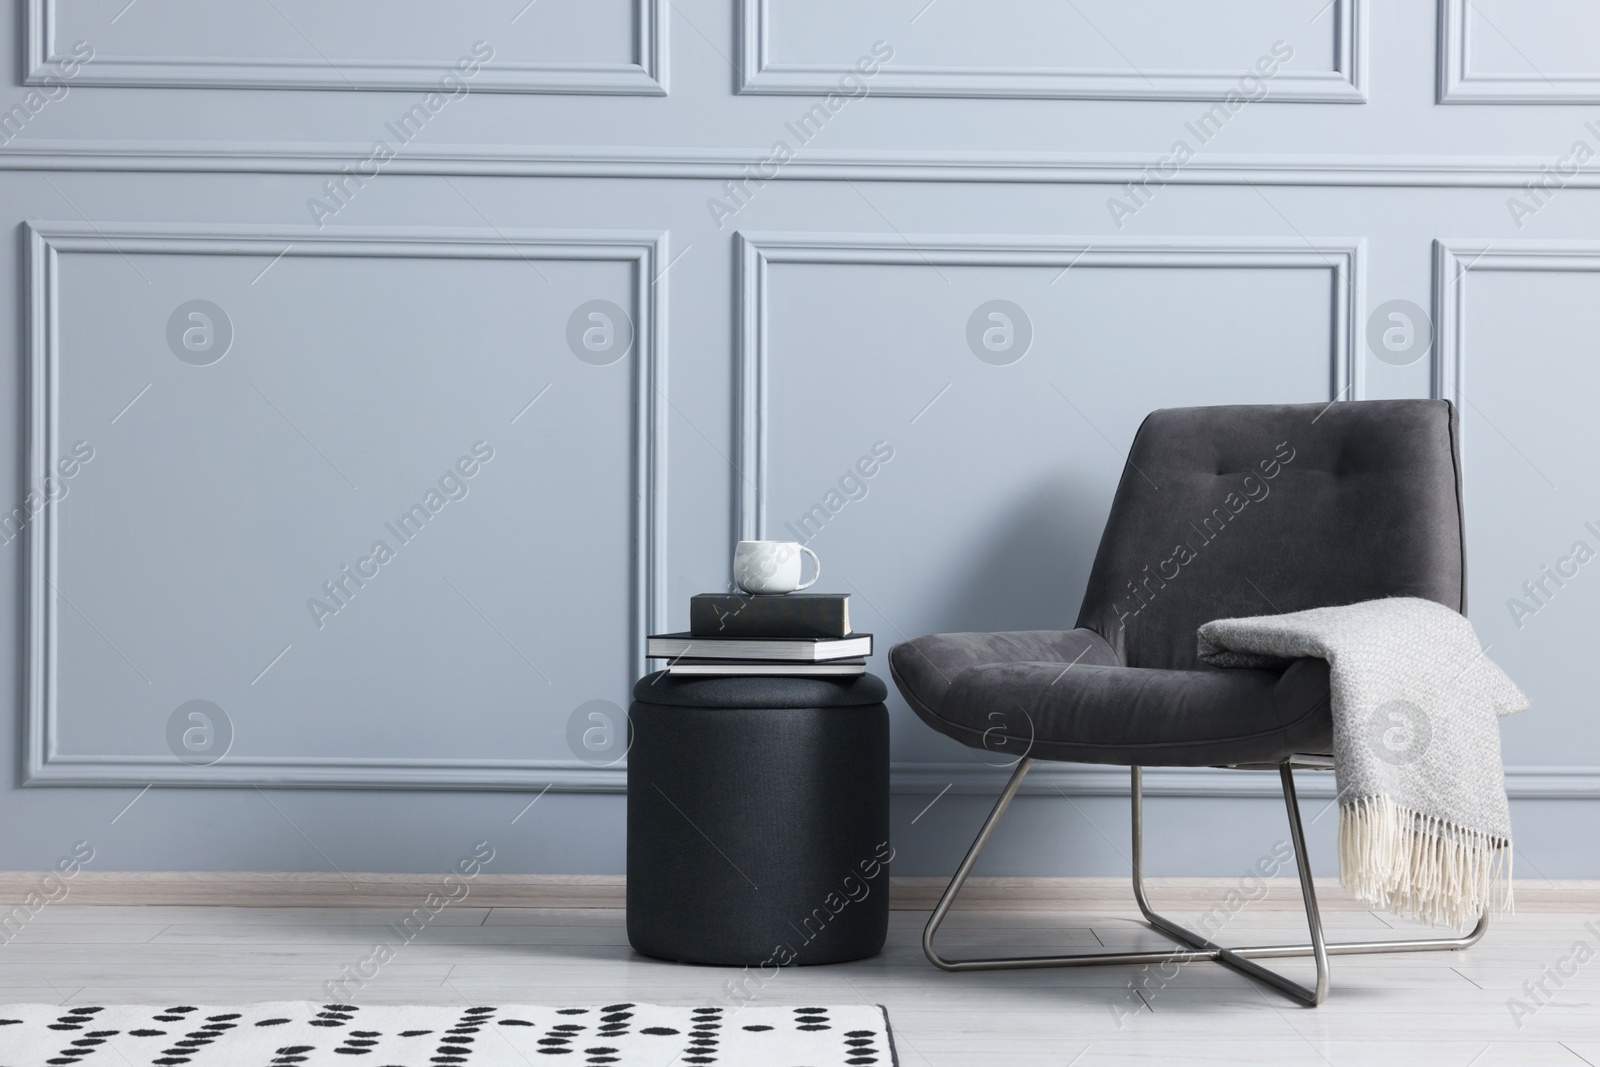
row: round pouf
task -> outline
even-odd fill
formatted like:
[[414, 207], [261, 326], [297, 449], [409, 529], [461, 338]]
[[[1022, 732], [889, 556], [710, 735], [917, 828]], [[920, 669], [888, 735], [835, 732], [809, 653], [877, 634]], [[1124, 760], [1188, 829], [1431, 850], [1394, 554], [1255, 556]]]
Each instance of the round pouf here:
[[630, 943], [642, 954], [681, 962], [762, 967], [839, 962], [873, 956], [881, 950], [887, 933], [889, 885], [889, 733], [885, 683], [871, 674], [848, 679], [779, 677], [674, 678], [661, 671], [638, 681], [630, 711], [632, 738], [628, 761], [627, 926]]

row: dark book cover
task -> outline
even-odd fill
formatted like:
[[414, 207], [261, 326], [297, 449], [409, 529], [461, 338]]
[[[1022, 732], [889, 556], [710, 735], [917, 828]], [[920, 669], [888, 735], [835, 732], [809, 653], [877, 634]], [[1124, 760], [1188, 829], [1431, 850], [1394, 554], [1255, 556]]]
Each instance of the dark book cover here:
[[773, 639], [794, 638], [839, 638], [851, 635], [847, 593], [790, 593], [781, 595], [699, 594], [692, 597], [690, 605], [690, 633], [696, 637]]

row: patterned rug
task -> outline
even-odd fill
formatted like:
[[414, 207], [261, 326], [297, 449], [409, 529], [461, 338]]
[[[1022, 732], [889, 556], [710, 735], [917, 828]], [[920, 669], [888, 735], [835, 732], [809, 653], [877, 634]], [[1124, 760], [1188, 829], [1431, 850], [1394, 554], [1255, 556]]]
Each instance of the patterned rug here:
[[673, 1007], [631, 1003], [559, 1008], [507, 1005], [490, 1007], [386, 1006], [277, 1002], [228, 1007], [0, 1005], [0, 1067], [324, 1067], [523, 1067], [541, 1063], [628, 1067], [668, 1067], [675, 1064], [738, 1067], [892, 1067], [897, 1063], [886, 1012], [879, 1006], [814, 1007]]

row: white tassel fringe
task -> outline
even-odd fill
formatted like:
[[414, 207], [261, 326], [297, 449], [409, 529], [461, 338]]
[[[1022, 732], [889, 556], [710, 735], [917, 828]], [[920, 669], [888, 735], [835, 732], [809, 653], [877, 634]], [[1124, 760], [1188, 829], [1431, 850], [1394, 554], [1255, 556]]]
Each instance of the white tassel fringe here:
[[1459, 928], [1474, 924], [1485, 910], [1508, 914], [1513, 908], [1509, 841], [1400, 806], [1387, 796], [1365, 796], [1341, 803], [1339, 838], [1341, 884], [1362, 902], [1432, 924], [1441, 922]]

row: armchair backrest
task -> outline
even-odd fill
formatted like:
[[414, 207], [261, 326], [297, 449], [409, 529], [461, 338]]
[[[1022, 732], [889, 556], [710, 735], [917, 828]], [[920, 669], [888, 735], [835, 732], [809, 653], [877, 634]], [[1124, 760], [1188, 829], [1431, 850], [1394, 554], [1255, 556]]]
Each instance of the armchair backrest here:
[[1216, 618], [1282, 613], [1391, 596], [1425, 597], [1465, 613], [1465, 560], [1456, 412], [1445, 401], [1391, 400], [1303, 405], [1221, 406], [1157, 410], [1147, 417], [1134, 439], [1093, 566], [1078, 623], [1103, 635], [1132, 667], [1195, 669], [1197, 626]]

